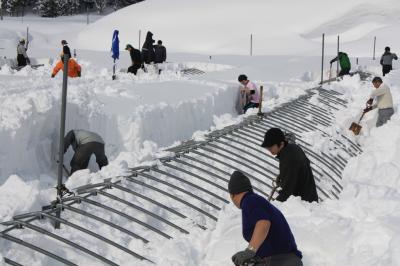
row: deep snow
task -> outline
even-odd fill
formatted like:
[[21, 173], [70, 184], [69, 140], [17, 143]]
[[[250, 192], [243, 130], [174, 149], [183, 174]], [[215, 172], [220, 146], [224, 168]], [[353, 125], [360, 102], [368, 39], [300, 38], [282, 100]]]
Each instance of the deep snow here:
[[[219, 128], [241, 120], [234, 114], [234, 100], [238, 86], [236, 79], [238, 74], [245, 73], [265, 89], [264, 104], [265, 111], [297, 97], [316, 84], [319, 77], [320, 34], [324, 31], [328, 38], [327, 54], [335, 54], [336, 34], [341, 33], [344, 50], [353, 56], [362, 56], [359, 67], [379, 74], [380, 69], [377, 61], [371, 61], [373, 36], [378, 36], [377, 56], [389, 44], [395, 53], [399, 48], [397, 35], [393, 33], [400, 23], [396, 15], [400, 7], [397, 1], [349, 1], [331, 2], [312, 0], [295, 3], [284, 1], [254, 1], [247, 14], [243, 16], [243, 1], [195, 1], [183, 6], [182, 0], [149, 0], [112, 14], [87, 27], [82, 17], [50, 19], [26, 18], [24, 23], [8, 16], [0, 25], [0, 51], [1, 56], [14, 57], [15, 44], [29, 25], [31, 36], [29, 55], [45, 67], [36, 70], [24, 69], [19, 72], [12, 71], [0, 60], [0, 179], [0, 217], [3, 222], [16, 214], [37, 210], [55, 198], [55, 156], [58, 137], [61, 74], [53, 80], [49, 78], [52, 66], [59, 53], [59, 39], [68, 39], [71, 47], [78, 49], [78, 61], [83, 67], [83, 78], [69, 81], [67, 128], [88, 128], [101, 134], [106, 139], [106, 147], [111, 163], [101, 171], [91, 173], [87, 170], [77, 172], [66, 184], [72, 188], [108, 177], [126, 174], [127, 167], [154, 160], [165, 154], [162, 147], [173, 145], [191, 137], [200, 138], [205, 130]], [[396, 113], [388, 124], [378, 129], [374, 128], [376, 112], [369, 112], [363, 123], [362, 135], [354, 139], [362, 145], [364, 153], [350, 161], [343, 174], [343, 190], [340, 200], [326, 201], [319, 205], [303, 203], [294, 198], [285, 203], [276, 203], [288, 219], [299, 247], [304, 255], [304, 265], [399, 265], [400, 231], [397, 227], [400, 217], [400, 194], [399, 133], [400, 71], [395, 71], [384, 80], [392, 89]], [[240, 231], [240, 211], [229, 204], [219, 214], [219, 223], [209, 225], [211, 230], [203, 232], [188, 224], [179, 224], [191, 230], [191, 235], [169, 241], [154, 239], [161, 247], [155, 250], [136, 241], [122, 243], [133, 249], [148, 255], [164, 265], [230, 265], [230, 255], [246, 246]], [[160, 77], [151, 73], [141, 73], [137, 78], [118, 72], [118, 81], [111, 81], [111, 60], [109, 53], [112, 32], [116, 27], [121, 31], [121, 49], [126, 42], [137, 43], [137, 31], [149, 29], [165, 42], [170, 52], [166, 69]], [[330, 88], [342, 92], [350, 103], [348, 108], [337, 113], [336, 124], [331, 131], [339, 130], [351, 136], [347, 129], [351, 122], [357, 120], [372, 87], [369, 83], [363, 83], [356, 77], [346, 77], [341, 83], [331, 83]], [[29, 265], [53, 265], [36, 254], [18, 253], [13, 255]], [[96, 241], [89, 239], [93, 246], [120, 262], [130, 266], [124, 255], [103, 246], [96, 247]], [[316, 149], [325, 149], [326, 141], [313, 131], [308, 137]], [[179, 70], [192, 67], [207, 71], [203, 76], [184, 76]], [[267, 55], [248, 57], [250, 32], [254, 34], [254, 53]], [[127, 53], [122, 52], [119, 68], [125, 68], [129, 61]], [[10, 256], [9, 245], [1, 240], [1, 254]], [[77, 242], [84, 241], [77, 235], [67, 229], [63, 234], [72, 236]], [[104, 235], [112, 237], [115, 232], [102, 227]], [[92, 161], [90, 168], [94, 172], [98, 168]], [[70, 150], [65, 161], [67, 165], [72, 154]], [[128, 221], [118, 221], [129, 227]], [[84, 265], [88, 259], [81, 256]], [[66, 247], [64, 256], [70, 253]], [[73, 217], [79, 223], [85, 222]], [[221, 13], [225, 19], [221, 22]]]

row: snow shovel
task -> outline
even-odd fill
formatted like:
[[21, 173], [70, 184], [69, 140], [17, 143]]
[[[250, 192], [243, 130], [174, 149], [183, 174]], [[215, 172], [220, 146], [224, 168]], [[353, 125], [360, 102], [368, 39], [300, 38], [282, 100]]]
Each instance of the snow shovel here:
[[362, 127], [359, 123], [361, 122], [362, 119], [365, 114], [365, 113], [364, 111], [360, 118], [358, 122], [358, 123], [352, 122], [352, 123], [349, 129], [350, 130], [355, 134], [353, 135], [359, 135], [360, 131], [361, 131]]
[[269, 201], [273, 200], [273, 196], [279, 187], [277, 180], [278, 182], [278, 176], [272, 183], [273, 187], [268, 198], [268, 202]]
[[328, 83], [330, 86], [331, 78], [331, 74], [332, 66], [332, 62], [330, 65], [330, 68], [328, 76]]

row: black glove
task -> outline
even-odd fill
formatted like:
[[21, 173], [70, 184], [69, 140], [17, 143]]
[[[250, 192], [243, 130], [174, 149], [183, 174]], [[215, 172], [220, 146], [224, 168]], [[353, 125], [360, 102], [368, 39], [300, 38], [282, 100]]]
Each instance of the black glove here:
[[365, 113], [366, 113], [372, 110], [373, 109], [372, 106], [368, 106], [370, 107], [366, 107], [363, 111]]
[[51, 78], [54, 78], [56, 76], [53, 74], [52, 73]]
[[81, 72], [79, 72], [77, 73], [78, 77], [81, 77]]
[[247, 261], [255, 257], [257, 253], [251, 250], [246, 248], [244, 251], [237, 252], [236, 254], [232, 256], [232, 260], [234, 264], [239, 266], [244, 264]]
[[373, 98], [371, 98], [365, 103], [368, 105], [372, 105], [373, 101]]
[[334, 61], [335, 60], [331, 60], [330, 63], [332, 65]]

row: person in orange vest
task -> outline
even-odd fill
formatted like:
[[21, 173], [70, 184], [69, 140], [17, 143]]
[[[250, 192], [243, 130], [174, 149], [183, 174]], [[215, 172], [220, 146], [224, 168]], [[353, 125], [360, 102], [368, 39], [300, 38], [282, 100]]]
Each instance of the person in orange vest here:
[[[81, 67], [74, 59], [70, 58], [68, 62], [68, 76], [72, 78], [77, 77], [81, 77]], [[64, 64], [63, 60], [63, 56], [61, 56], [61, 60], [59, 60], [53, 70], [51, 77], [54, 78], [57, 73], [61, 70], [63, 70]]]

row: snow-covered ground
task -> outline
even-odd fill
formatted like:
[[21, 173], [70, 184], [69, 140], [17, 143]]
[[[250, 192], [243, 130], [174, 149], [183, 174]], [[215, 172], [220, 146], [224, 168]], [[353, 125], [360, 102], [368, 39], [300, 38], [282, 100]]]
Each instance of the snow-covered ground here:
[[[379, 63], [371, 60], [373, 35], [378, 37], [377, 56], [387, 44], [395, 51], [400, 51], [399, 38], [395, 33], [400, 23], [396, 15], [400, 8], [398, 1], [385, 0], [380, 2], [366, 0], [333, 2], [308, 0], [297, 3], [290, 1], [266, 1], [212, 0], [181, 2], [185, 0], [148, 0], [130, 7], [125, 8], [86, 26], [84, 17], [47, 19], [25, 18], [23, 23], [18, 19], [6, 17], [0, 24], [0, 56], [15, 57], [15, 45], [29, 27], [31, 45], [27, 53], [35, 60], [46, 65], [38, 70], [27, 68], [17, 72], [4, 65], [7, 61], [0, 58], [0, 221], [10, 220], [15, 214], [38, 210], [55, 198], [56, 163], [62, 75], [50, 79], [51, 69], [60, 52], [60, 39], [67, 39], [72, 49], [77, 49], [78, 59], [83, 68], [81, 79], [69, 79], [67, 129], [84, 128], [95, 131], [104, 137], [110, 165], [98, 172], [96, 163], [90, 163], [91, 174], [86, 170], [78, 172], [66, 184], [72, 187], [126, 173], [127, 167], [156, 159], [163, 148], [198, 135], [211, 127], [218, 128], [238, 121], [234, 110], [238, 84], [235, 78], [245, 72], [249, 78], [265, 88], [264, 112], [297, 97], [315, 85], [320, 76], [320, 36], [323, 31], [327, 34], [327, 54], [335, 54], [336, 35], [341, 33], [343, 50], [350, 53], [355, 70], [355, 56], [360, 56], [359, 67], [379, 74]], [[288, 219], [299, 247], [304, 255], [304, 265], [400, 265], [400, 231], [397, 225], [400, 220], [400, 136], [399, 117], [400, 87], [400, 71], [394, 71], [384, 81], [391, 86], [395, 104], [395, 114], [388, 124], [378, 129], [374, 128], [375, 112], [370, 112], [364, 120], [362, 135], [354, 139], [361, 144], [364, 153], [350, 161], [343, 174], [343, 190], [340, 200], [328, 200], [320, 204], [307, 204], [293, 198], [284, 203], [275, 203]], [[205, 232], [183, 223], [193, 234], [163, 243], [164, 239], [153, 239], [163, 247], [156, 250], [149, 249], [140, 242], [123, 243], [134, 249], [149, 255], [163, 265], [230, 265], [230, 256], [247, 245], [241, 237], [240, 212], [230, 204], [219, 213], [219, 221]], [[162, 73], [159, 77], [153, 69], [136, 77], [119, 72], [117, 81], [111, 81], [111, 58], [108, 51], [111, 44], [111, 36], [114, 29], [120, 29], [121, 50], [127, 42], [137, 45], [138, 31], [142, 29], [142, 43], [146, 29], [153, 31], [156, 39], [162, 39], [170, 52]], [[371, 84], [362, 82], [356, 77], [346, 77], [342, 82], [333, 84], [329, 87], [345, 94], [344, 98], [349, 101], [349, 107], [337, 113], [335, 128], [347, 134], [347, 129], [352, 121], [357, 121], [364, 104], [372, 88]], [[207, 72], [199, 76], [182, 75], [181, 69], [196, 68]], [[103, 247], [98, 248], [122, 263], [125, 257]], [[118, 68], [127, 68], [129, 61], [128, 53], [122, 52]], [[32, 265], [51, 265], [51, 261], [40, 262], [39, 257], [32, 255], [34, 259], [24, 258]], [[254, 57], [247, 56], [249, 49], [249, 37], [252, 32], [254, 37]], [[1, 254], [9, 256], [8, 244], [0, 240]], [[315, 135], [315, 148], [323, 149], [324, 143]], [[66, 165], [73, 154], [70, 150], [65, 159]], [[72, 235], [80, 242], [80, 238], [67, 230], [66, 235]], [[104, 235], [113, 235], [104, 229]]]

